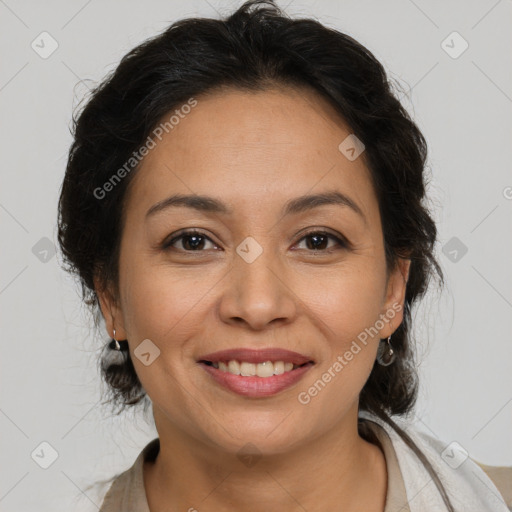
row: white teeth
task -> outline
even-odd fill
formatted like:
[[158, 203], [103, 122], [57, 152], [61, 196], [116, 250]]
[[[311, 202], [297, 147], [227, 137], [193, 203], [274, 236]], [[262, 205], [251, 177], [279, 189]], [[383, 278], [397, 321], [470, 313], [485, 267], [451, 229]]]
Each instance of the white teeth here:
[[243, 376], [255, 376], [256, 374], [256, 366], [254, 363], [242, 362], [240, 365], [240, 374]]
[[272, 362], [271, 361], [267, 361], [267, 362], [257, 364], [256, 367], [256, 375], [259, 377], [266, 377], [273, 376], [274, 374], [274, 367]]
[[274, 369], [274, 374], [276, 375], [280, 375], [284, 373], [284, 362], [282, 361], [277, 361], [273, 363]]
[[228, 369], [229, 373], [231, 373], [235, 375], [240, 375], [240, 364], [239, 362], [235, 360], [231, 360], [228, 364]]
[[217, 363], [212, 363], [214, 367], [219, 369], [221, 371], [230, 373], [234, 375], [251, 376], [256, 376], [264, 378], [282, 374], [299, 367], [290, 362], [276, 361], [275, 362], [269, 361], [257, 364], [246, 362], [239, 362], [235, 360], [231, 360], [227, 362], [220, 361]]

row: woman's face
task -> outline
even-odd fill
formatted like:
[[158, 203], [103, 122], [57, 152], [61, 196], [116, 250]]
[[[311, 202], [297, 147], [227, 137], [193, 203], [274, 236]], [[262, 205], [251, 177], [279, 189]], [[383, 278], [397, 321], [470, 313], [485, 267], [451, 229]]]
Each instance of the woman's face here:
[[[249, 441], [263, 453], [276, 453], [307, 442], [343, 425], [357, 410], [358, 396], [372, 369], [380, 338], [387, 338], [400, 324], [408, 260], [387, 279], [383, 239], [378, 204], [363, 157], [338, 149], [351, 132], [325, 101], [313, 92], [286, 89], [252, 93], [232, 90], [196, 98], [198, 104], [155, 144], [143, 161], [128, 191], [120, 257], [119, 300], [117, 304], [102, 292], [101, 303], [110, 333], [115, 326], [117, 339], [127, 339], [136, 371], [153, 404], [157, 429], [183, 433], [200, 443], [234, 453]], [[205, 362], [223, 361], [236, 373], [277, 374], [270, 377], [232, 374]], [[196, 200], [165, 205], [162, 201], [179, 194]], [[304, 200], [304, 196], [328, 195], [332, 201]], [[310, 363], [293, 371], [278, 361], [294, 364]], [[304, 357], [300, 359], [270, 349], [293, 351]], [[196, 230], [199, 234], [184, 236], [183, 230]], [[276, 364], [254, 365], [269, 360]]]

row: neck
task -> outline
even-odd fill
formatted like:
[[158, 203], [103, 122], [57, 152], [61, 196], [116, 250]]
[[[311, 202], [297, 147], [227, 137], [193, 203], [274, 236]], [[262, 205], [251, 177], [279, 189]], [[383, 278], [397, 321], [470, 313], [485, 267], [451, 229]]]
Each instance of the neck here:
[[314, 512], [328, 509], [349, 511], [383, 512], [385, 503], [387, 482], [385, 458], [380, 448], [362, 439], [357, 432], [357, 403], [340, 425], [316, 439], [281, 454], [261, 455], [257, 458], [241, 461], [237, 454], [225, 452], [203, 443], [166, 423], [155, 409], [155, 419], [160, 439], [160, 451], [154, 463], [146, 463], [144, 469], [144, 481], [148, 503], [152, 512], [176, 510], [193, 510], [222, 512], [236, 510], [240, 512], [261, 512], [277, 509], [288, 512]]

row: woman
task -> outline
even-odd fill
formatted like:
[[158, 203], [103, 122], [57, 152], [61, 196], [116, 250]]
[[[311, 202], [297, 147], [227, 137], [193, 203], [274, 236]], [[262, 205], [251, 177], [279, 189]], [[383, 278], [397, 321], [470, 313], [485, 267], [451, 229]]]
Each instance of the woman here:
[[75, 123], [75, 134], [59, 204], [59, 240], [70, 269], [80, 277], [86, 302], [101, 312], [111, 339], [101, 364], [114, 401], [125, 406], [150, 401], [158, 433], [129, 470], [113, 480], [101, 507], [101, 511], [238, 511], [297, 510], [391, 511], [450, 510], [507, 511], [503, 496], [485, 472], [461, 451], [411, 428], [402, 417], [413, 410], [418, 388], [410, 335], [411, 307], [425, 294], [430, 279], [443, 274], [433, 254], [437, 228], [424, 204], [426, 140], [391, 91], [383, 68], [371, 53], [353, 39], [311, 20], [290, 20], [271, 2], [251, 1], [224, 20], [186, 19], [131, 51], [95, 91]]

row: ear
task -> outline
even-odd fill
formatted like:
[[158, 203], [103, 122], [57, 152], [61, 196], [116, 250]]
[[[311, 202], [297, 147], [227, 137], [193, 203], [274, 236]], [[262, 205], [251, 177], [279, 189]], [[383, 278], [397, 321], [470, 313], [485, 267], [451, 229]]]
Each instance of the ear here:
[[392, 335], [393, 333], [403, 321], [403, 312], [407, 282], [408, 280], [411, 261], [410, 259], [399, 258], [396, 266], [389, 275], [386, 292], [386, 297], [381, 312], [381, 317], [386, 317], [388, 321], [384, 321], [384, 326], [380, 331], [380, 338], [384, 339]]
[[122, 311], [118, 304], [118, 302], [109, 288], [103, 286], [100, 282], [99, 278], [95, 275], [94, 280], [95, 291], [98, 297], [101, 309], [109, 336], [113, 338], [113, 329], [116, 329], [116, 340], [125, 340], [127, 337], [124, 325]]

